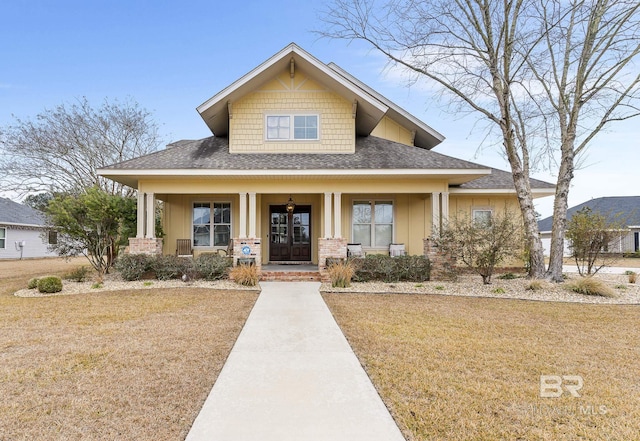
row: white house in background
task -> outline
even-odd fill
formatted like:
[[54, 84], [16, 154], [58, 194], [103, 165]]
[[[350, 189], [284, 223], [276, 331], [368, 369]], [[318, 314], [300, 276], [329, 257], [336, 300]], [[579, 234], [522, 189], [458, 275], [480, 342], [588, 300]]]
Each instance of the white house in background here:
[[41, 213], [30, 207], [17, 203], [5, 198], [0, 198], [0, 259], [11, 259], [53, 257], [57, 255], [48, 250], [48, 245], [58, 239], [55, 232], [46, 233], [44, 217]]
[[[610, 244], [607, 251], [615, 253], [631, 253], [640, 251], [640, 196], [623, 196], [619, 197], [603, 197], [590, 200], [576, 206], [569, 208], [567, 212], [567, 220], [569, 221], [575, 213], [584, 208], [589, 207], [595, 215], [595, 213], [604, 215], [612, 223], [622, 222], [628, 230], [621, 238]], [[551, 233], [553, 217], [551, 216], [539, 221], [538, 225], [546, 256], [550, 254]], [[571, 251], [569, 245], [565, 240], [564, 252], [565, 256], [571, 256]]]

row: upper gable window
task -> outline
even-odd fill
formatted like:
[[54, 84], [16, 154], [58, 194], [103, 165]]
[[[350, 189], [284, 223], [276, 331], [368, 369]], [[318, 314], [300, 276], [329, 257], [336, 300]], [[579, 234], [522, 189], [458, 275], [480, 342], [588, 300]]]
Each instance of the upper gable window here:
[[266, 115], [266, 140], [319, 140], [318, 122], [319, 115]]

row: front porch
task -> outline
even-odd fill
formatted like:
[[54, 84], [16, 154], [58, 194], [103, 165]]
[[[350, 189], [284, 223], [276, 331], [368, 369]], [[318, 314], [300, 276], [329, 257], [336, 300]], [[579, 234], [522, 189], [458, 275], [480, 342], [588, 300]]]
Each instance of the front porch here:
[[[366, 193], [362, 192], [276, 193], [239, 192], [234, 194], [217, 194], [196, 193], [190, 194], [148, 193], [140, 191], [138, 197], [137, 237], [130, 239], [129, 253], [175, 254], [177, 240], [186, 239], [192, 242], [192, 255], [196, 256], [202, 253], [225, 252], [229, 249], [229, 242], [233, 243], [231, 254], [236, 265], [239, 259], [252, 259], [261, 271], [263, 266], [294, 263], [314, 266], [319, 272], [324, 270], [327, 258], [347, 258], [347, 243], [360, 243], [366, 253], [389, 253], [390, 244], [403, 243], [407, 254], [424, 254], [423, 240], [439, 228], [449, 213], [449, 192], [413, 193]], [[155, 237], [156, 213], [156, 200], [163, 200], [162, 223], [165, 234], [163, 239]]]

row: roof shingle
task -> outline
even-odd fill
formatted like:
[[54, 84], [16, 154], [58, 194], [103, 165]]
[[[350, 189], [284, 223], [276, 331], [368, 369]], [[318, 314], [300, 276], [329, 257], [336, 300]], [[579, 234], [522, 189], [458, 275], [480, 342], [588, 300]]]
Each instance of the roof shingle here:
[[0, 223], [7, 223], [25, 225], [44, 225], [44, 216], [38, 211], [32, 208], [5, 198], [0, 198]]
[[[575, 213], [584, 208], [589, 207], [594, 212], [605, 216], [609, 222], [623, 221], [628, 226], [636, 226], [640, 225], [640, 196], [620, 196], [616, 197], [603, 197], [590, 200], [570, 208], [567, 211], [567, 220], [570, 220]], [[552, 230], [553, 215], [538, 222], [539, 232], [550, 231]]]

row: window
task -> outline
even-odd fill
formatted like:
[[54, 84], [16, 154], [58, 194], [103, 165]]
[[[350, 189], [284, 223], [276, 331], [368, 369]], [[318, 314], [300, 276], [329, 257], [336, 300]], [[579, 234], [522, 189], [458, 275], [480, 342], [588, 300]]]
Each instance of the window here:
[[363, 247], [386, 248], [393, 242], [393, 201], [354, 201], [353, 206], [353, 223], [352, 227], [353, 231], [353, 243], [361, 243]]
[[[266, 118], [266, 140], [315, 140], [319, 139], [318, 128], [318, 115], [268, 115]], [[293, 118], [293, 132], [291, 129], [291, 121]]]
[[214, 203], [214, 246], [228, 246], [231, 236], [231, 208], [230, 203]]
[[0, 227], [0, 249], [5, 249], [6, 247], [6, 228], [4, 227]]
[[487, 225], [491, 220], [492, 218], [492, 210], [488, 209], [476, 209], [472, 210], [472, 220], [479, 223]]
[[57, 244], [57, 231], [51, 230], [49, 230], [47, 235], [48, 237], [48, 243], [49, 245], [53, 245]]
[[194, 246], [203, 247], [218, 246], [227, 246], [231, 238], [231, 203], [212, 203], [207, 202], [203, 203], [198, 202], [193, 204], [193, 236]]

